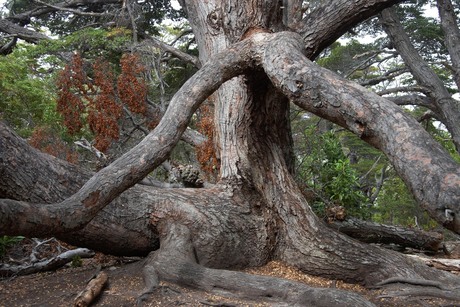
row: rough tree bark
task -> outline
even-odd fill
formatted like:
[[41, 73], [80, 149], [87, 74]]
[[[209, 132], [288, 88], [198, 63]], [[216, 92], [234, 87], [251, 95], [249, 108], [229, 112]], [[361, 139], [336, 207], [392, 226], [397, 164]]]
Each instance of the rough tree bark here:
[[[370, 305], [361, 297], [340, 291], [322, 291], [277, 279], [257, 277], [221, 269], [262, 265], [271, 259], [282, 259], [308, 273], [372, 286], [386, 278], [427, 279], [444, 282], [449, 289], [459, 285], [459, 279], [444, 272], [439, 272], [403, 255], [376, 247], [368, 246], [327, 228], [314, 214], [293, 179], [292, 143], [289, 126], [289, 100], [305, 109], [345, 127], [386, 154], [419, 202], [437, 221], [460, 233], [460, 168], [417, 122], [392, 103], [317, 66], [309, 60], [339, 33], [328, 31], [347, 28], [399, 1], [371, 0], [335, 1], [334, 6], [322, 4], [305, 17], [308, 25], [301, 33], [283, 32], [283, 13], [278, 0], [226, 1], [187, 1], [182, 2], [196, 36], [202, 67], [175, 95], [159, 125], [136, 147], [96, 174], [81, 174], [68, 181], [65, 175], [72, 167], [28, 149], [23, 151], [34, 156], [53, 176], [37, 180], [44, 186], [37, 186], [26, 174], [13, 169], [23, 169], [14, 155], [22, 156], [18, 148], [27, 147], [5, 127], [1, 125], [0, 178], [0, 198], [0, 234], [41, 235], [56, 234], [69, 240], [79, 241], [79, 232], [88, 233], [79, 245], [90, 246], [99, 240], [94, 234], [112, 236], [114, 232], [131, 237], [139, 230], [138, 237], [125, 252], [144, 252], [162, 247], [149, 255], [145, 269], [147, 293], [155, 289], [162, 278], [209, 290], [220, 289], [236, 291], [248, 296], [269, 296], [283, 298], [287, 303], [341, 305]], [[163, 161], [180, 138], [196, 108], [210, 95], [214, 103], [216, 132], [214, 141], [221, 164], [220, 183], [211, 189], [159, 189], [136, 184]], [[48, 200], [37, 196], [42, 190], [49, 191]], [[17, 190], [30, 189], [24, 195]]]

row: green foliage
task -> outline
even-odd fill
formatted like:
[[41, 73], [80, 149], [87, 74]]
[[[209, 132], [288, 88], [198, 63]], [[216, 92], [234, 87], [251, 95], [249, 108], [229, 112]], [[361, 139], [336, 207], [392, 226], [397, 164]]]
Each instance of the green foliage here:
[[436, 128], [431, 121], [428, 125], [427, 129], [436, 141], [438, 141], [446, 150], [451, 156], [454, 160], [460, 163], [460, 155], [457, 151], [451, 137], [450, 133], [444, 129], [442, 129]]
[[49, 40], [40, 42], [34, 51], [34, 55], [41, 58], [49, 65], [60, 67], [70, 59], [61, 57], [63, 53], [78, 52], [85, 58], [94, 60], [98, 58], [103, 58], [109, 62], [118, 64], [123, 53], [128, 49], [132, 39], [131, 35], [132, 31], [125, 28], [113, 28], [110, 30], [90, 28], [87, 28], [74, 32], [57, 40]]
[[438, 224], [431, 219], [428, 215], [416, 202], [401, 179], [395, 176], [392, 176], [386, 180], [373, 209], [373, 220], [380, 223], [400, 225], [413, 227], [414, 226], [419, 226], [425, 229], [432, 229]]
[[29, 136], [35, 126], [39, 124], [45, 124], [54, 125], [59, 118], [55, 110], [54, 83], [52, 76], [48, 74], [43, 74], [40, 69], [40, 65], [33, 56], [35, 46], [25, 45], [15, 49], [13, 53], [0, 58], [0, 91], [3, 97], [0, 101], [1, 117], [12, 125], [21, 136], [25, 137]]
[[71, 267], [75, 268], [77, 267], [81, 267], [83, 264], [83, 262], [80, 256], [73, 256], [71, 263]]
[[[351, 40], [351, 41], [344, 45], [339, 42], [336, 42], [330, 46], [327, 53], [317, 60], [317, 63], [322, 66], [333, 71], [337, 72], [342, 75], [348, 75], [355, 70], [353, 69], [357, 67], [361, 60], [360, 55], [364, 54], [373, 50], [373, 47], [370, 45], [363, 44], [354, 39]], [[350, 78], [355, 79], [361, 77], [366, 71], [358, 70], [351, 75]]]
[[4, 256], [8, 248], [13, 246], [18, 243], [22, 241], [25, 237], [21, 236], [9, 236], [3, 235], [5, 236], [0, 237], [0, 259]]
[[351, 166], [350, 161], [343, 152], [341, 143], [333, 131], [327, 132], [319, 135], [315, 126], [311, 126], [307, 128], [305, 135], [308, 137], [309, 147], [308, 156], [304, 157], [299, 168], [299, 180], [305, 183], [308, 187], [313, 188], [315, 192], [318, 196], [313, 206], [317, 213], [322, 211], [326, 206], [333, 205], [339, 205], [344, 206], [347, 210], [348, 214], [356, 216], [367, 216], [365, 203], [366, 197], [359, 188], [360, 187], [358, 174]]

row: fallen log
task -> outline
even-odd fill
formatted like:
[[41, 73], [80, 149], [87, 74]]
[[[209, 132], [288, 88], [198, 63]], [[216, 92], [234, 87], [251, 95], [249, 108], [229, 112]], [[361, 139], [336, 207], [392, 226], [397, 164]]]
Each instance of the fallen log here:
[[107, 273], [103, 272], [99, 272], [95, 278], [91, 279], [84, 290], [78, 294], [74, 301], [74, 307], [82, 307], [89, 306], [98, 296], [107, 282], [108, 278]]
[[83, 258], [88, 258], [93, 257], [95, 253], [93, 251], [86, 248], [78, 248], [76, 249], [67, 251], [49, 259], [44, 260], [35, 262], [18, 265], [12, 265], [4, 263], [0, 265], [0, 276], [4, 277], [9, 276], [26, 275], [39, 272], [50, 271], [55, 270], [61, 267], [75, 259], [76, 257]]
[[360, 220], [355, 218], [348, 217], [345, 219], [340, 221], [340, 220], [329, 221], [328, 226], [341, 232], [360, 241], [367, 243], [397, 244], [403, 247], [408, 247], [418, 249], [425, 251], [437, 252], [440, 247], [443, 240], [443, 233], [425, 231], [417, 228], [407, 228], [399, 226], [388, 225], [367, 221]]

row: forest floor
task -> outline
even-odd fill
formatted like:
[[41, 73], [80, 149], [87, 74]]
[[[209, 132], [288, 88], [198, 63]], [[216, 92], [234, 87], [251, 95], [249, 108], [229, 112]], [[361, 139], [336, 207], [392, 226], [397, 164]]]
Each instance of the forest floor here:
[[[132, 262], [132, 259], [122, 258], [96, 254], [94, 258], [83, 259], [80, 267], [65, 266], [55, 271], [39, 273], [30, 275], [5, 278], [0, 280], [0, 307], [29, 306], [72, 306], [74, 299], [84, 288], [100, 267], [108, 274], [109, 279], [101, 294], [92, 306], [135, 306], [137, 297], [142, 291], [144, 286], [142, 278], [142, 260]], [[369, 290], [360, 286], [306, 275], [294, 268], [287, 266], [280, 262], [273, 261], [263, 267], [245, 270], [249, 273], [281, 277], [302, 282], [315, 287], [336, 288], [353, 291], [362, 294], [378, 306], [460, 306], [460, 302], [457, 303], [440, 299], [426, 298], [379, 298], [383, 290]], [[209, 293], [204, 291], [182, 287], [177, 285], [161, 282], [162, 287], [157, 290], [144, 301], [142, 306], [262, 306], [290, 306], [279, 302], [259, 299], [255, 300], [238, 298], [230, 293]]]

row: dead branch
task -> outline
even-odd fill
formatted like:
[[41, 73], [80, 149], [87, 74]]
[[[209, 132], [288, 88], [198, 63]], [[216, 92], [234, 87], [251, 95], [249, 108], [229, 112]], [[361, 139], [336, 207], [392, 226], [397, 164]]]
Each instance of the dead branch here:
[[84, 12], [80, 10], [71, 8], [63, 7], [56, 5], [49, 4], [39, 0], [34, 0], [34, 2], [45, 6], [53, 9], [57, 11], [63, 11], [72, 13], [76, 15], [85, 16], [100, 17], [110, 15], [112, 14], [103, 13], [85, 12]]
[[108, 280], [108, 274], [102, 271], [93, 279], [89, 282], [84, 290], [78, 294], [74, 301], [74, 307], [80, 307], [89, 306], [97, 297], [107, 282]]
[[94, 252], [86, 248], [79, 248], [67, 251], [58, 255], [58, 256], [45, 260], [29, 264], [15, 265], [4, 264], [0, 264], [0, 276], [28, 275], [34, 273], [54, 270], [61, 267], [66, 264], [72, 261], [76, 257], [85, 258], [89, 258], [94, 256]]

